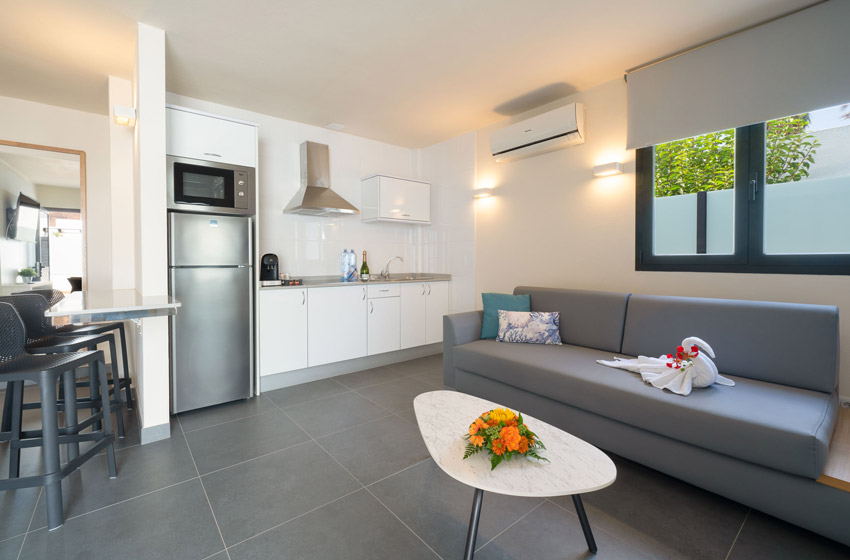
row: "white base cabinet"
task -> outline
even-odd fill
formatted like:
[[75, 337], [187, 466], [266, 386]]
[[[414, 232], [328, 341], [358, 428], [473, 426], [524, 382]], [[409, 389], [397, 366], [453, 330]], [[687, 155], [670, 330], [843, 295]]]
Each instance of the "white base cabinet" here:
[[307, 297], [309, 310], [307, 335], [308, 347], [308, 363], [309, 367], [361, 357], [367, 355], [367, 309], [366, 286], [345, 286], [343, 287], [329, 287], [311, 288], [307, 290]]
[[308, 322], [307, 289], [298, 290], [267, 290], [259, 292], [259, 332], [258, 336], [260, 348], [259, 365], [261, 376], [304, 368], [308, 366], [307, 344], [307, 328]]
[[400, 297], [387, 297], [368, 300], [368, 355], [373, 355], [400, 349], [400, 337], [399, 333], [400, 317]]
[[400, 328], [401, 348], [407, 348], [440, 342], [443, 338], [442, 326], [443, 316], [448, 313], [449, 303], [448, 292], [449, 282], [427, 282], [416, 284], [402, 284], [401, 289], [401, 309], [400, 314], [402, 319]]
[[425, 344], [429, 344], [442, 342], [443, 338], [443, 318], [449, 311], [449, 282], [431, 282], [426, 284], [426, 312], [425, 335]]

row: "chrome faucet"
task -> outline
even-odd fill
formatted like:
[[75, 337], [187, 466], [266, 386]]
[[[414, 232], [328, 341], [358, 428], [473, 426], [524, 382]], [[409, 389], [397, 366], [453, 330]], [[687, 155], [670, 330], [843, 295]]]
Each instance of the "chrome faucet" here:
[[382, 278], [387, 279], [389, 278], [389, 266], [392, 261], [396, 259], [399, 259], [402, 263], [404, 259], [400, 256], [394, 256], [389, 259], [380, 275], [381, 275]]

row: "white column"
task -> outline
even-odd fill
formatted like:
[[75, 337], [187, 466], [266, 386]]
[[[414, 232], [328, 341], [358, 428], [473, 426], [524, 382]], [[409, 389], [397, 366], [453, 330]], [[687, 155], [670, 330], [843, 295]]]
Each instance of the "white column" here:
[[[137, 120], [134, 151], [134, 203], [135, 287], [143, 295], [167, 295], [166, 171], [165, 162], [165, 35], [163, 30], [138, 23], [134, 91]], [[169, 437], [169, 378], [168, 319], [161, 317], [142, 320], [136, 334], [137, 345], [136, 366], [143, 443]]]
[[133, 83], [128, 80], [109, 75], [108, 82], [109, 104], [108, 108], [109, 120], [110, 177], [111, 181], [112, 289], [131, 289], [135, 287], [134, 191], [134, 128], [116, 124], [112, 117], [113, 108], [117, 106], [134, 107]]

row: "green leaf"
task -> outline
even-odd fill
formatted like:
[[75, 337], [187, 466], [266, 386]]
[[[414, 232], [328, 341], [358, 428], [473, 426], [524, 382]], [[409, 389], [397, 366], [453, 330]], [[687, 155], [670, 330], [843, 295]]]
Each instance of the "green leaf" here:
[[503, 458], [502, 456], [494, 455], [491, 458], [491, 470], [495, 469], [498, 465], [502, 462]]

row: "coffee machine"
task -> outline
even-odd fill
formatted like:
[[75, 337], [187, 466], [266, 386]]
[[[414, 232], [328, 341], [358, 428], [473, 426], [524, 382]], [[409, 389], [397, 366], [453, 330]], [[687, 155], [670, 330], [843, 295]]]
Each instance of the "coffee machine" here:
[[279, 263], [277, 255], [269, 253], [262, 256], [260, 272], [260, 281], [279, 281]]

